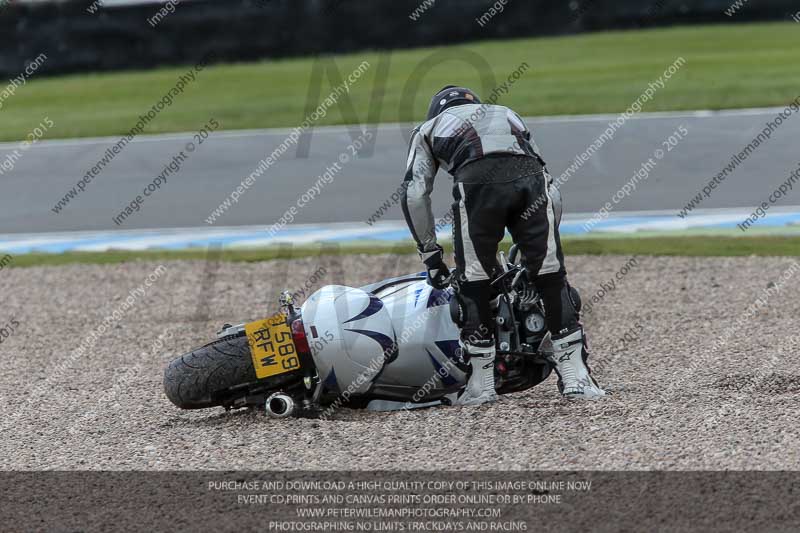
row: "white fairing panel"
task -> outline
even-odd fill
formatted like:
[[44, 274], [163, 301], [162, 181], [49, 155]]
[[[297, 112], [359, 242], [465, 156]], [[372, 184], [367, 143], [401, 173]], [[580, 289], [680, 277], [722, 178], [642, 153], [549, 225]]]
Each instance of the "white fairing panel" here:
[[320, 376], [328, 390], [349, 391], [351, 395], [367, 392], [373, 381], [382, 385], [411, 386], [430, 389], [457, 387], [466, 382], [466, 374], [454, 364], [460, 359], [459, 330], [450, 318], [449, 305], [453, 292], [435, 290], [423, 280], [414, 280], [392, 285], [374, 295], [358, 289], [341, 286], [326, 286], [312, 295], [302, 307], [301, 311], [309, 344]]
[[360, 289], [341, 286], [327, 286], [314, 293], [302, 307], [301, 311], [311, 351], [320, 376], [328, 389], [357, 394], [366, 392], [374, 379], [384, 367], [386, 361], [395, 355], [397, 348], [391, 317], [380, 299]]
[[398, 339], [399, 353], [397, 359], [387, 366], [379, 378], [379, 382], [391, 385], [412, 385], [429, 388], [446, 388], [465, 383], [466, 374], [454, 364], [461, 357], [459, 343], [459, 330], [450, 317], [449, 305], [453, 295], [451, 290], [443, 291], [434, 289], [422, 279], [402, 286], [394, 286], [379, 294], [390, 315]]

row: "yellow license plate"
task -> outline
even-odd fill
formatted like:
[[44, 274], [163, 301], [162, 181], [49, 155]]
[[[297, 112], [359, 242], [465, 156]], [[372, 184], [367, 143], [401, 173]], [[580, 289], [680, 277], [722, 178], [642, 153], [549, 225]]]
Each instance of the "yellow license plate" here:
[[300, 368], [300, 360], [296, 351], [290, 328], [286, 323], [286, 317], [281, 314], [259, 321], [246, 324], [245, 329], [251, 350], [251, 354], [257, 378], [261, 379], [290, 372]]

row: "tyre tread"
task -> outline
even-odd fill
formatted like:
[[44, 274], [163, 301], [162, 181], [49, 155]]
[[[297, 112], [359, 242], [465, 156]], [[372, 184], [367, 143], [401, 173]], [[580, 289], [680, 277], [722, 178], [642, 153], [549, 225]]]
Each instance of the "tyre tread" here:
[[249, 345], [245, 334], [234, 337], [225, 337], [194, 350], [175, 359], [166, 367], [164, 375], [164, 388], [167, 396], [173, 404], [184, 409], [199, 409], [221, 405], [221, 398], [226, 390], [232, 387], [257, 380], [251, 358]]

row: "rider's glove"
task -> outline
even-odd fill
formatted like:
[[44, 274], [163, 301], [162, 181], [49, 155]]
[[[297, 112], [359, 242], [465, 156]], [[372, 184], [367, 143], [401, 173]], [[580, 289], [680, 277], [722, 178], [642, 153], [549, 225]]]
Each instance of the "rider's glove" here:
[[444, 289], [449, 286], [451, 279], [451, 274], [450, 270], [443, 260], [443, 248], [437, 244], [434, 250], [428, 251], [420, 251], [419, 254], [427, 269], [428, 277], [427, 282], [436, 289]]
[[522, 304], [531, 304], [535, 302], [538, 295], [533, 282], [529, 278], [527, 269], [523, 268], [515, 275], [510, 287], [516, 292], [518, 300]]

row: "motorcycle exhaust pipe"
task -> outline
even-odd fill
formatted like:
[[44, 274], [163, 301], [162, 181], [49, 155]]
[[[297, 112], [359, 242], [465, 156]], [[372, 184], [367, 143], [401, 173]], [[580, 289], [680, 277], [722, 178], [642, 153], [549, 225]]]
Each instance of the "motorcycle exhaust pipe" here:
[[283, 393], [278, 392], [271, 395], [267, 399], [265, 407], [268, 415], [273, 418], [284, 418], [292, 416], [294, 414], [296, 407], [294, 400], [289, 396]]

